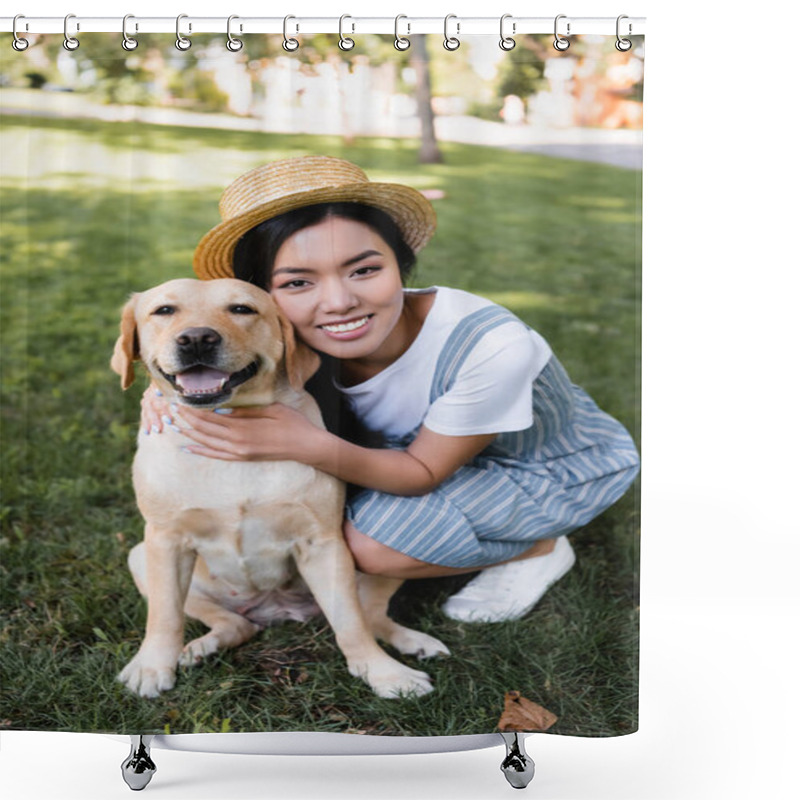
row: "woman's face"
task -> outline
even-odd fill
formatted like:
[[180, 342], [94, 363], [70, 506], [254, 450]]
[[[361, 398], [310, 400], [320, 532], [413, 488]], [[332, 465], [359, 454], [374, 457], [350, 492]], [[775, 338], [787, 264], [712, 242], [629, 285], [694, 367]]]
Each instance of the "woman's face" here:
[[270, 291], [275, 301], [293, 325], [299, 338], [313, 348], [338, 359], [363, 361], [385, 366], [399, 356], [408, 345], [401, 321], [404, 294], [400, 271], [394, 253], [380, 235], [363, 223], [339, 217], [330, 217], [317, 224], [303, 229], [288, 238], [277, 252], [272, 272]]

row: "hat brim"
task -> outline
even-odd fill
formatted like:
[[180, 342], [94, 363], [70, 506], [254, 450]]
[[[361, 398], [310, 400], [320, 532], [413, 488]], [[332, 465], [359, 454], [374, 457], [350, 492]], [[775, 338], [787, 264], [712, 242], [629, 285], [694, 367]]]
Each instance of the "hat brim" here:
[[296, 209], [325, 202], [350, 202], [373, 206], [387, 213], [397, 224], [405, 241], [415, 254], [431, 239], [436, 227], [436, 214], [430, 202], [418, 190], [399, 184], [364, 182], [302, 191], [255, 207], [214, 227], [200, 240], [194, 253], [193, 268], [198, 277], [205, 280], [209, 279], [234, 277], [233, 258], [235, 248], [242, 236], [254, 227], [267, 220]]

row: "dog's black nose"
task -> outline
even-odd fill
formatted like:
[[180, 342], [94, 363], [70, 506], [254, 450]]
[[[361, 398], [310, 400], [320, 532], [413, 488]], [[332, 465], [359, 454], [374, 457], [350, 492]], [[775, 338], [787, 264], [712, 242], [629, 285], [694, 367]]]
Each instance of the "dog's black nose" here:
[[203, 327], [187, 328], [176, 337], [176, 342], [181, 353], [189, 353], [199, 356], [214, 350], [221, 343], [222, 338], [218, 332], [210, 328]]

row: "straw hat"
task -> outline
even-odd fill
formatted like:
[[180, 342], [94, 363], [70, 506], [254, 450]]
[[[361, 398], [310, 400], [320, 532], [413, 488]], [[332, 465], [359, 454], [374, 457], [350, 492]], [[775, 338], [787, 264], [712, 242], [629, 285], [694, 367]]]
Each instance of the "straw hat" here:
[[258, 167], [237, 178], [223, 193], [219, 205], [223, 222], [213, 228], [199, 242], [194, 255], [193, 266], [196, 273], [202, 279], [233, 277], [233, 255], [236, 244], [245, 233], [262, 222], [294, 209], [323, 202], [356, 202], [382, 209], [396, 222], [408, 246], [416, 253], [430, 240], [436, 225], [436, 217], [431, 203], [419, 192], [405, 185], [371, 182], [360, 168], [345, 160], [323, 156], [307, 156], [276, 161]]

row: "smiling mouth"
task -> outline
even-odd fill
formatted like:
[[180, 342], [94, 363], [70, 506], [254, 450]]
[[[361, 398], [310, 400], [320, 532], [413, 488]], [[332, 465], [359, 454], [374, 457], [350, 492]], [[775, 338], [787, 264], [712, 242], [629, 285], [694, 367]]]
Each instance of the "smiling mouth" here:
[[207, 365], [197, 364], [175, 374], [168, 374], [159, 367], [160, 372], [186, 402], [192, 405], [214, 405], [228, 398], [234, 389], [257, 374], [260, 360], [256, 359], [243, 369], [233, 373], [224, 372]]
[[365, 326], [370, 320], [372, 315], [368, 315], [359, 319], [350, 321], [348, 322], [324, 325], [320, 325], [319, 327], [324, 330], [333, 333], [348, 333], [359, 329]]

